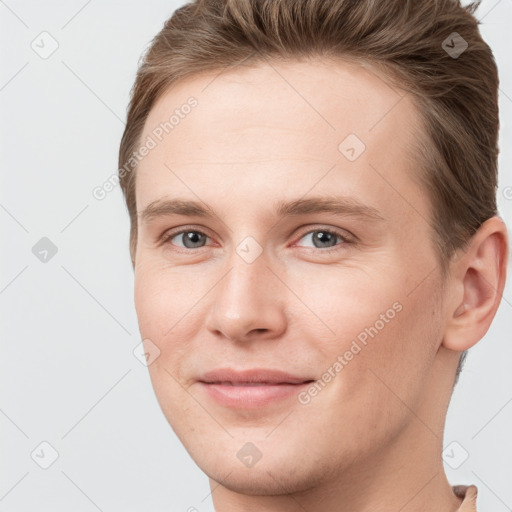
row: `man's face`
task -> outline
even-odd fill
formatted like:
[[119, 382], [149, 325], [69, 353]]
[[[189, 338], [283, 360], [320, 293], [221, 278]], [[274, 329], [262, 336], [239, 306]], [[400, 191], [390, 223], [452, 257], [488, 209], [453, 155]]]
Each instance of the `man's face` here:
[[[196, 202], [214, 213], [205, 217], [193, 211], [139, 218], [135, 274], [135, 301], [141, 334], [151, 353], [155, 344], [161, 353], [148, 368], [158, 401], [173, 430], [204, 473], [239, 492], [280, 492], [307, 488], [380, 454], [416, 420], [410, 409], [421, 410], [429, 400], [430, 375], [443, 334], [437, 261], [430, 240], [431, 203], [413, 177], [418, 170], [408, 152], [418, 126], [418, 114], [409, 96], [402, 97], [375, 74], [351, 63], [308, 62], [269, 63], [181, 81], [161, 98], [150, 112], [141, 141], [150, 136], [158, 143], [138, 165], [136, 184], [137, 207], [139, 214], [156, 201], [175, 200]], [[226, 402], [213, 397], [213, 386], [199, 382], [206, 372], [225, 368], [241, 371], [254, 368], [280, 370], [314, 383], [286, 387], [290, 392], [272, 400]], [[375, 215], [362, 211], [325, 211], [296, 207], [279, 216], [278, 205], [320, 199], [365, 204]], [[160, 142], [153, 133], [193, 96], [198, 101]], [[245, 387], [239, 392], [254, 396], [272, 388]]]

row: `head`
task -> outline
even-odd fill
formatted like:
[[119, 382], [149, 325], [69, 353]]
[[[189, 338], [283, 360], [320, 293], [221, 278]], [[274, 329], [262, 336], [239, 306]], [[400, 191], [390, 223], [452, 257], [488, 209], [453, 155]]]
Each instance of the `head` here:
[[[320, 461], [326, 475], [372, 457], [401, 433], [417, 427], [403, 402], [421, 415], [442, 409], [432, 427], [442, 438], [442, 422], [467, 349], [483, 337], [495, 313], [504, 284], [507, 249], [506, 231], [496, 209], [498, 112], [498, 75], [491, 51], [481, 37], [473, 13], [477, 4], [463, 8], [457, 0], [390, 0], [385, 9], [376, 1], [271, 0], [197, 0], [178, 9], [150, 44], [137, 73], [119, 155], [119, 176], [131, 220], [130, 251], [135, 271], [135, 301], [142, 337], [158, 348], [160, 355], [149, 367], [153, 385], [166, 417], [194, 459], [211, 477], [220, 478], [240, 463], [235, 454], [250, 440], [262, 454], [260, 480], [237, 473], [232, 488], [259, 493], [257, 481], [269, 487], [267, 470], [289, 473], [299, 448], [306, 462], [290, 478], [290, 485], [306, 486]], [[233, 410], [210, 400], [198, 381], [205, 371], [228, 366], [237, 369], [260, 367], [280, 369], [314, 382], [292, 401], [278, 401], [262, 409]], [[204, 452], [208, 437], [219, 448], [215, 454]], [[461, 35], [468, 47], [456, 57], [449, 48], [461, 48]], [[269, 435], [286, 413], [295, 412]]]

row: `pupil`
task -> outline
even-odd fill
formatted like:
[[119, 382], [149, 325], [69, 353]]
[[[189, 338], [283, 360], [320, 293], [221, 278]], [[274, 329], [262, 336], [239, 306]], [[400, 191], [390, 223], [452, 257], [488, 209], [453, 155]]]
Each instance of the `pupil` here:
[[[186, 234], [185, 241], [189, 242], [193, 245], [197, 244], [201, 242], [201, 236], [199, 233], [195, 232], [187, 232]], [[185, 243], [185, 246], [188, 247], [187, 243]]]
[[323, 232], [319, 231], [316, 237], [316, 238], [320, 243], [324, 243], [329, 242], [332, 237], [333, 236], [329, 233], [327, 232]]

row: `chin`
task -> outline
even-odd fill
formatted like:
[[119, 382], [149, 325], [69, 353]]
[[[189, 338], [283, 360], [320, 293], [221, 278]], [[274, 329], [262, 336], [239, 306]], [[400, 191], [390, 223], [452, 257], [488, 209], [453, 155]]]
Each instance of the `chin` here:
[[274, 464], [268, 462], [264, 463], [262, 458], [253, 468], [246, 468], [237, 461], [229, 462], [224, 458], [216, 462], [211, 461], [203, 465], [196, 462], [202, 471], [215, 483], [221, 484], [225, 488], [240, 494], [256, 496], [271, 496], [302, 492], [314, 487], [319, 477], [318, 468], [312, 468], [309, 472], [304, 466], [300, 466], [300, 474], [297, 470], [298, 460], [294, 459], [287, 462], [282, 461]]

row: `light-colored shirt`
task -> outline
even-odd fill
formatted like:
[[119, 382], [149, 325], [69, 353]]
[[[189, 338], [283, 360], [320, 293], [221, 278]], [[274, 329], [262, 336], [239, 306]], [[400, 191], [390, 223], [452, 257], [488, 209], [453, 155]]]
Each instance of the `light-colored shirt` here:
[[465, 486], [465, 485], [452, 486], [454, 494], [458, 497], [463, 498], [463, 502], [457, 512], [477, 512], [476, 504], [478, 488], [474, 485]]

